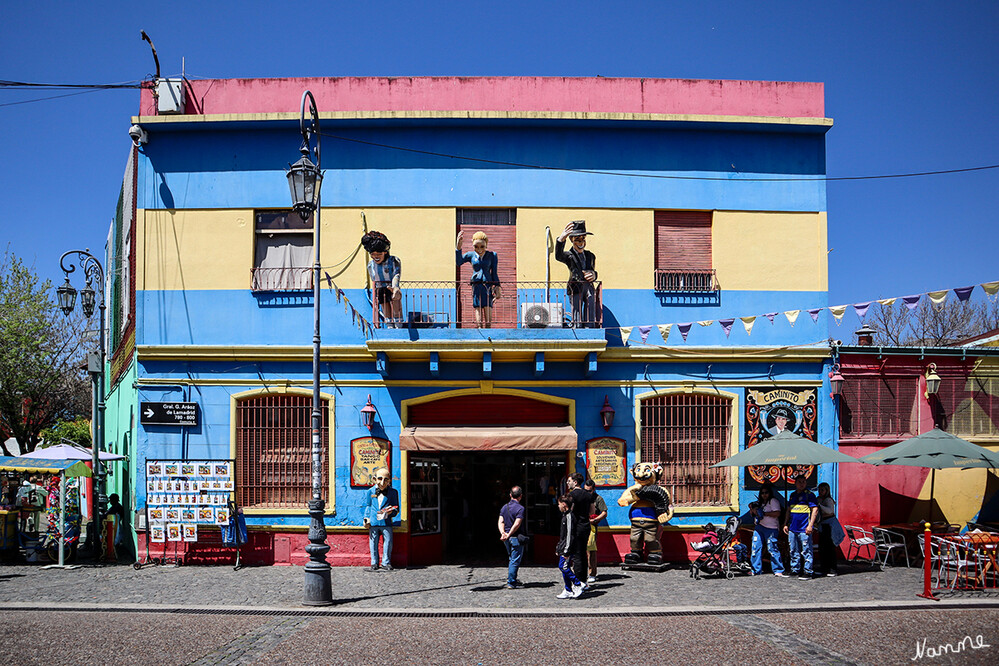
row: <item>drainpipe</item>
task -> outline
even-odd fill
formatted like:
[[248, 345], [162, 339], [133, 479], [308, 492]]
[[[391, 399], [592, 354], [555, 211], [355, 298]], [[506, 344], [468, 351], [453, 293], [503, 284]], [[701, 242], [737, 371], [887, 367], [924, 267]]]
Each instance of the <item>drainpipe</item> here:
[[550, 304], [550, 257], [552, 248], [551, 245], [551, 235], [550, 226], [546, 226], [545, 231], [546, 239], [546, 295], [545, 302]]

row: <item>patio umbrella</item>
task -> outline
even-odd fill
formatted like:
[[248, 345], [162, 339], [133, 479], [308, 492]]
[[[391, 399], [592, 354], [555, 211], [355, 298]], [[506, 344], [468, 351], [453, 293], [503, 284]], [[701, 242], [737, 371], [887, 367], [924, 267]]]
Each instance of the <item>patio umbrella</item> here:
[[[33, 451], [22, 456], [22, 457], [43, 460], [77, 460], [92, 461], [92, 451], [90, 449], [63, 443], [41, 448], [37, 448]], [[126, 457], [108, 452], [100, 451], [98, 456], [100, 461], [108, 461], [121, 460]]]
[[999, 468], [999, 454], [935, 427], [930, 431], [910, 438], [862, 457], [860, 461], [875, 465], [898, 465], [931, 468], [930, 519], [932, 519], [932, 501], [934, 496], [935, 470], [940, 469]]
[[[746, 467], [755, 465], [772, 466], [815, 465], [831, 463], [859, 462], [858, 459], [817, 443], [787, 430], [783, 430], [776, 435], [711, 466], [714, 467]], [[785, 496], [787, 490], [785, 478]]]

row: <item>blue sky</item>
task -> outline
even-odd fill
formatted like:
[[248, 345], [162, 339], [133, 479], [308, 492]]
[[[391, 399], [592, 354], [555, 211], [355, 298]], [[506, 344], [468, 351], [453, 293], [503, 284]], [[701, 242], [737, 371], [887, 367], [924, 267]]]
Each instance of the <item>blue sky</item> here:
[[[184, 57], [188, 76], [213, 78], [357, 75], [558, 75], [810, 81], [825, 82], [827, 116], [836, 120], [826, 139], [829, 176], [877, 175], [970, 167], [999, 163], [999, 49], [994, 40], [999, 21], [998, 2], [837, 2], [503, 2], [226, 3], [196, 2], [147, 3], [6, 3], [0, 28], [0, 79], [52, 83], [106, 83], [141, 80], [154, 72], [148, 47], [138, 36], [144, 28], [157, 46], [163, 75], [179, 74]], [[58, 258], [65, 249], [103, 248], [129, 149], [129, 119], [137, 110], [137, 90], [100, 91], [23, 104], [11, 103], [74, 91], [0, 90], [0, 208], [0, 239], [47, 277], [59, 280]], [[999, 280], [995, 247], [997, 170], [893, 180], [839, 181], [828, 184], [831, 305]]]

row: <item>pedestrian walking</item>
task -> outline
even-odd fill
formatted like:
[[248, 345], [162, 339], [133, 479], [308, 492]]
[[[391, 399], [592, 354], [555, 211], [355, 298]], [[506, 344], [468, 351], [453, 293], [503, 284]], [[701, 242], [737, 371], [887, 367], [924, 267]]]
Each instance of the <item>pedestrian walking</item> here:
[[[581, 581], [587, 581], [587, 545], [590, 533], [590, 521], [591, 506], [593, 502], [592, 495], [583, 488], [584, 478], [581, 473], [574, 473], [568, 478], [567, 485], [572, 505], [571, 510], [575, 517], [575, 525], [576, 533], [573, 540], [573, 569], [576, 577]], [[588, 585], [584, 582], [584, 588]]]
[[521, 503], [523, 492], [521, 487], [515, 485], [510, 492], [510, 501], [501, 508], [498, 521], [498, 529], [500, 533], [500, 539], [505, 545], [508, 556], [508, 570], [506, 588], [513, 590], [524, 586], [518, 579], [519, 568], [526, 544], [526, 540], [523, 534], [526, 528], [526, 512]]
[[391, 559], [393, 540], [392, 528], [396, 523], [395, 517], [399, 510], [399, 494], [391, 485], [391, 472], [383, 467], [375, 471], [375, 484], [367, 493], [367, 502], [365, 507], [364, 524], [369, 530], [369, 540], [371, 563], [369, 571], [379, 571], [378, 544], [381, 538], [382, 544], [380, 567], [384, 570], [392, 570]]
[[590, 493], [593, 499], [591, 506], [589, 521], [590, 527], [590, 533], [587, 545], [588, 575], [586, 580], [587, 584], [596, 582], [598, 553], [597, 540], [598, 524], [607, 517], [607, 506], [604, 500], [596, 491], [595, 481], [589, 477], [584, 484], [584, 490]]
[[818, 507], [815, 495], [807, 490], [807, 481], [805, 475], [799, 474], [795, 479], [795, 491], [791, 494], [783, 532], [788, 535], [790, 556], [790, 566], [792, 574], [798, 571], [800, 580], [810, 580], [813, 576], [812, 534], [818, 515]]
[[574, 559], [578, 557], [575, 543], [578, 538], [576, 514], [572, 511], [573, 499], [567, 494], [558, 497], [558, 506], [561, 513], [559, 540], [556, 547], [556, 554], [558, 558], [558, 567], [562, 575], [564, 589], [555, 597], [559, 599], [578, 598], [584, 590], [584, 586], [581, 580], [574, 572]]

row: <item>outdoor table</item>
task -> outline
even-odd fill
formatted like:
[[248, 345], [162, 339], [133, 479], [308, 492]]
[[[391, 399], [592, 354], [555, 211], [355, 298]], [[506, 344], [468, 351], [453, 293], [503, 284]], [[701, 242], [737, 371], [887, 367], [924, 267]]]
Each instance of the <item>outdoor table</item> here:
[[982, 587], [986, 586], [986, 580], [990, 572], [994, 580], [999, 573], [999, 534], [983, 532], [970, 532], [963, 535], [948, 535], [943, 538], [947, 540], [973, 550], [978, 553], [981, 566], [976, 568], [976, 580]]

